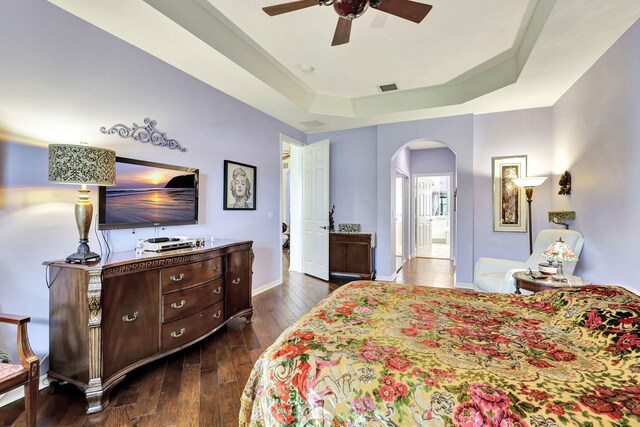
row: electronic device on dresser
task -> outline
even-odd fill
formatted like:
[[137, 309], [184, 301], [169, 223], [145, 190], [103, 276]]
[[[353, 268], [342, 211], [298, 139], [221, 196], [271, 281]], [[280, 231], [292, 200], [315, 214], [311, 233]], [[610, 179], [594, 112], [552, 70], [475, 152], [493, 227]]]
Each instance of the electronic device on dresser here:
[[192, 224], [198, 224], [199, 169], [125, 158], [116, 157], [116, 186], [99, 188], [99, 209], [98, 228], [103, 230], [108, 229], [155, 227]]
[[253, 313], [251, 299], [253, 254], [251, 241], [216, 240], [215, 244], [160, 253], [117, 252], [98, 262], [85, 264], [69, 264], [63, 261], [45, 262], [49, 269], [50, 301], [50, 367], [48, 375], [53, 381], [60, 380], [69, 382], [84, 392], [88, 403], [87, 413], [99, 412], [108, 404], [110, 391], [133, 369], [180, 350], [209, 336], [234, 318], [243, 317], [249, 324]]
[[199, 238], [195, 239], [183, 238], [156, 238], [152, 239], [147, 239], [144, 243], [144, 251], [159, 252], [170, 250], [181, 249], [179, 248], [197, 247], [201, 245], [201, 242], [204, 243], [204, 239]]

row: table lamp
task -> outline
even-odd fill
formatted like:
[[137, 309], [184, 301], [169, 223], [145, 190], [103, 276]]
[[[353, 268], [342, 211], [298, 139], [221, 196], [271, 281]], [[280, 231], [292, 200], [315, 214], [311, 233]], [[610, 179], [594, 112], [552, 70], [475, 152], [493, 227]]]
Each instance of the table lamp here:
[[530, 254], [533, 254], [532, 226], [531, 206], [533, 194], [533, 188], [540, 185], [546, 181], [547, 177], [526, 177], [522, 178], [515, 178], [511, 180], [517, 187], [525, 188], [525, 192], [527, 197], [528, 209], [528, 223]]
[[542, 256], [551, 261], [556, 261], [558, 265], [556, 275], [552, 276], [552, 279], [558, 281], [567, 281], [567, 278], [563, 275], [562, 261], [578, 261], [578, 257], [560, 237], [558, 240], [553, 243], [543, 252]]
[[49, 148], [48, 169], [48, 179], [50, 183], [63, 184], [79, 184], [81, 187], [75, 207], [75, 217], [80, 239], [80, 244], [76, 252], [65, 259], [68, 263], [85, 263], [99, 260], [101, 255], [91, 252], [88, 243], [88, 236], [93, 214], [93, 207], [89, 199], [89, 192], [87, 185], [115, 186], [115, 151], [83, 145], [51, 144]]

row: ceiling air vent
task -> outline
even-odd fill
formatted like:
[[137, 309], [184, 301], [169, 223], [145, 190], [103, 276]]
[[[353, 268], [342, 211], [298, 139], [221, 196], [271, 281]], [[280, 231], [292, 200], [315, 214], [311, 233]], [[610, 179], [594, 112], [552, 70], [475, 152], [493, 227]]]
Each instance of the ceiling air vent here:
[[399, 89], [398, 88], [397, 84], [393, 83], [390, 84], [380, 85], [379, 84], [378, 88], [382, 93], [391, 91], [395, 91]]
[[312, 121], [299, 122], [303, 125], [308, 128], [314, 128], [324, 126], [326, 124], [318, 120], [310, 120]]

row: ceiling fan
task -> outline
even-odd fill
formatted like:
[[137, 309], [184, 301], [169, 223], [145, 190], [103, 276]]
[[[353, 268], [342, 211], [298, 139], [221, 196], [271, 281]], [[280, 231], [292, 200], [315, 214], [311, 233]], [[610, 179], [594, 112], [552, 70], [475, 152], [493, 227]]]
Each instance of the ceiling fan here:
[[416, 23], [420, 23], [432, 9], [431, 5], [416, 2], [409, 0], [300, 0], [262, 8], [268, 15], [273, 16], [282, 14], [314, 6], [333, 6], [339, 17], [332, 44], [334, 46], [349, 43], [352, 20], [359, 17], [367, 10], [369, 6], [380, 11], [385, 12]]

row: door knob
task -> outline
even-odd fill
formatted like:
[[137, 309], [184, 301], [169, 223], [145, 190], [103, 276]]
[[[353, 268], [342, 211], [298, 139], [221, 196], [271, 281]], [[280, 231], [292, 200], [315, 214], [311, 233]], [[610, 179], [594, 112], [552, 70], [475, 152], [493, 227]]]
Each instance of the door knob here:
[[324, 229], [326, 230], [330, 227], [326, 226], [320, 226], [321, 229]]

